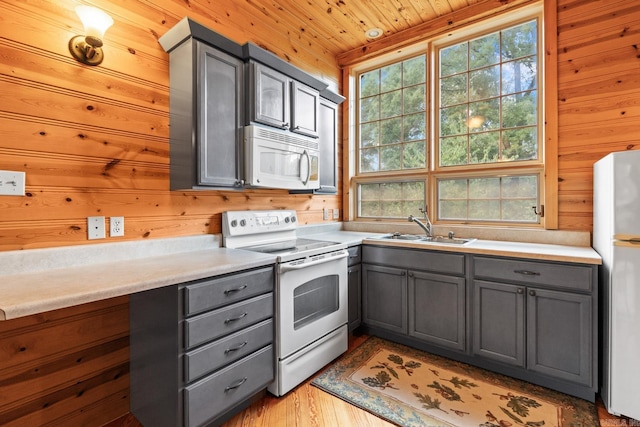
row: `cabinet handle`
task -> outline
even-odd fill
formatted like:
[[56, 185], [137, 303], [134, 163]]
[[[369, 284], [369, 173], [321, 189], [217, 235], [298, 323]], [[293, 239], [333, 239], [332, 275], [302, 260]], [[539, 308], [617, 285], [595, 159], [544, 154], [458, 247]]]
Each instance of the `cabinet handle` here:
[[296, 126], [292, 129], [297, 130], [301, 129], [300, 128], [300, 126]]
[[405, 270], [404, 272], [403, 270], [400, 274], [401, 276], [405, 276], [406, 274]]
[[524, 293], [523, 289], [518, 288], [520, 289], [517, 290], [517, 294], [522, 294]]
[[525, 270], [514, 270], [514, 273], [520, 274], [528, 276], [538, 276], [541, 274], [538, 272], [531, 271]]
[[233, 318], [226, 319], [224, 322], [226, 324], [237, 321], [245, 317], [249, 313], [245, 312], [244, 313], [237, 317]]
[[224, 291], [224, 294], [227, 295], [237, 292], [241, 291], [247, 288], [247, 286], [246, 284], [236, 288], [228, 289]]
[[284, 129], [288, 128], [289, 127], [289, 123], [287, 122], [288, 123], [283, 123], [281, 127]]
[[235, 389], [239, 387], [246, 382], [248, 378], [246, 377], [244, 377], [244, 378], [233, 383], [226, 387], [224, 391], [227, 392], [231, 390]]
[[407, 275], [409, 275], [409, 277], [414, 277], [414, 273], [411, 272]]
[[247, 343], [246, 341], [242, 343], [230, 348], [227, 349], [223, 352], [226, 354], [237, 351], [241, 349], [248, 344]]
[[530, 289], [529, 294], [530, 296], [534, 296], [536, 295], [535, 291], [531, 290]]

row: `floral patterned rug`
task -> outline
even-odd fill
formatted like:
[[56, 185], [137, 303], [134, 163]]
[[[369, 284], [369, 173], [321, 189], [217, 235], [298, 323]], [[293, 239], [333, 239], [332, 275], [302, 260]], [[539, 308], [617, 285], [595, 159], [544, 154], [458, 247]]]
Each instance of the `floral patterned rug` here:
[[346, 354], [314, 379], [312, 384], [346, 401], [400, 426], [417, 427], [453, 426], [458, 427], [505, 427], [514, 426], [537, 427], [567, 427], [571, 426], [598, 427], [599, 423], [595, 405], [589, 402], [518, 380], [397, 344], [372, 336], [353, 351]]

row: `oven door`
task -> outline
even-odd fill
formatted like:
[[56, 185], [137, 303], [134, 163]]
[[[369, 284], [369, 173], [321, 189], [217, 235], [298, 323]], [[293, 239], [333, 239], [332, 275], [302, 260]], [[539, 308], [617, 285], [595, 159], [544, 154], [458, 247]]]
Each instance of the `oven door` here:
[[283, 359], [347, 323], [348, 318], [347, 251], [343, 250], [280, 264], [279, 270], [277, 294], [278, 314], [277, 325], [279, 342], [277, 346], [279, 359]]

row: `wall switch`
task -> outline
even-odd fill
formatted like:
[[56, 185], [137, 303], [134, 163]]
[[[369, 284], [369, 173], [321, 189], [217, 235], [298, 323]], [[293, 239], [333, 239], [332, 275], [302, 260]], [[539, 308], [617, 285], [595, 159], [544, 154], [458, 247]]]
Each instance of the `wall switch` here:
[[329, 219], [329, 210], [328, 208], [324, 208], [323, 211], [323, 220], [325, 220], [325, 221]]
[[339, 213], [340, 213], [338, 208], [334, 208], [333, 211], [333, 219], [337, 220], [338, 218], [339, 220]]
[[124, 217], [120, 216], [118, 217], [110, 217], [110, 237], [117, 237], [124, 236]]
[[25, 184], [26, 174], [25, 172], [11, 171], [0, 171], [0, 195], [6, 195], [25, 196]]
[[105, 216], [95, 216], [93, 217], [87, 217], [87, 224], [88, 238], [89, 240], [96, 239], [105, 239]]

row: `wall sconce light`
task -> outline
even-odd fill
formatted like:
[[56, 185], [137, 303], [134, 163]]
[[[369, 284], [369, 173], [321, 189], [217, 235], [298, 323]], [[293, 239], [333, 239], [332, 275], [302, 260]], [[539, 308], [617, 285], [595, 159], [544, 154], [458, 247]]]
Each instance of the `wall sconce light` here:
[[110, 16], [97, 8], [82, 5], [75, 8], [76, 12], [83, 24], [85, 31], [85, 35], [74, 36], [69, 42], [69, 49], [73, 57], [80, 62], [85, 64], [94, 66], [100, 64], [104, 57], [102, 49], [103, 44], [102, 40], [105, 32], [114, 22]]

